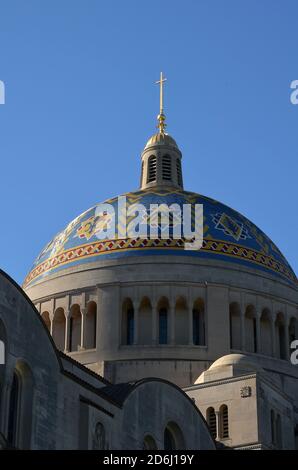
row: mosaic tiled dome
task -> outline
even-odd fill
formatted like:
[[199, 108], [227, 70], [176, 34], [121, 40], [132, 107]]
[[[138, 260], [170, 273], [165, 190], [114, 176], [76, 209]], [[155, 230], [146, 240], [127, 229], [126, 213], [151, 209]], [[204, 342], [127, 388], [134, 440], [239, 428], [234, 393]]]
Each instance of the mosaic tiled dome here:
[[224, 261], [230, 264], [234, 263], [264, 271], [293, 284], [297, 282], [296, 276], [285, 258], [273, 242], [258, 228], [240, 213], [213, 199], [194, 193], [178, 189], [164, 189], [153, 188], [125, 194], [128, 204], [141, 203], [149, 210], [150, 204], [193, 204], [198, 203], [203, 204], [204, 216], [204, 239], [202, 248], [196, 251], [190, 250], [184, 250], [184, 240], [170, 238], [166, 239], [158, 238], [121, 238], [117, 237], [119, 222], [117, 216], [117, 198], [106, 201], [114, 205], [116, 216], [116, 239], [104, 240], [99, 240], [96, 235], [104, 225], [109, 224], [108, 215], [99, 216], [96, 214], [97, 204], [76, 218], [62, 231], [55, 236], [45, 247], [35, 261], [31, 271], [25, 279], [24, 287], [28, 287], [52, 274], [67, 268], [77, 266], [79, 270], [83, 263], [95, 262], [100, 259], [111, 259], [115, 257], [157, 255], [185, 255]]

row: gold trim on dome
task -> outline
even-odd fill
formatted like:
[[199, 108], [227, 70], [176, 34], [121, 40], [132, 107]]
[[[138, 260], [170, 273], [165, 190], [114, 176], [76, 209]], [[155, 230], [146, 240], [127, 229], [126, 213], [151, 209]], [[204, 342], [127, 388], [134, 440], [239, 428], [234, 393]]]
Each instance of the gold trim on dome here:
[[155, 145], [167, 145], [178, 148], [178, 146], [176, 142], [169, 134], [163, 133], [158, 133], [151, 136], [151, 137], [146, 144], [145, 149], [150, 146]]
[[[100, 241], [93, 243], [89, 243], [68, 249], [53, 257], [48, 259], [37, 266], [29, 273], [24, 282], [23, 288], [29, 287], [30, 284], [44, 274], [48, 273], [55, 269], [77, 261], [81, 259], [87, 259], [112, 253], [134, 251], [149, 251], [153, 249], [160, 250], [170, 249], [180, 251], [184, 250], [184, 239], [167, 239], [169, 240], [158, 239], [154, 240], [150, 239], [115, 239], [117, 240]], [[226, 241], [209, 238], [203, 240], [202, 252], [218, 255], [222, 255], [228, 258], [236, 260], [237, 259], [245, 261], [254, 265], [262, 267], [270, 271], [280, 275], [292, 282], [297, 282], [292, 273], [287, 267], [270, 256], [264, 254], [255, 250], [244, 247], [236, 243], [230, 243]]]

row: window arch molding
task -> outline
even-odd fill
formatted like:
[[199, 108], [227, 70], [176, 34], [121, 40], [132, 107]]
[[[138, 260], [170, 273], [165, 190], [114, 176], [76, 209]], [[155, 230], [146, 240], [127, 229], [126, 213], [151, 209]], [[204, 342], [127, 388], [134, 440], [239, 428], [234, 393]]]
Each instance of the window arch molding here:
[[145, 435], [143, 441], [143, 445], [142, 449], [145, 450], [156, 450], [158, 449], [155, 438], [149, 433]]
[[20, 449], [30, 449], [31, 445], [32, 418], [34, 395], [34, 379], [32, 371], [29, 365], [23, 360], [18, 360], [16, 363], [12, 378], [9, 401], [9, 410], [7, 436], [9, 444]]
[[185, 449], [186, 444], [185, 443], [185, 439], [182, 431], [180, 427], [176, 422], [172, 421], [169, 421], [165, 427], [164, 432], [164, 450], [181, 450]]

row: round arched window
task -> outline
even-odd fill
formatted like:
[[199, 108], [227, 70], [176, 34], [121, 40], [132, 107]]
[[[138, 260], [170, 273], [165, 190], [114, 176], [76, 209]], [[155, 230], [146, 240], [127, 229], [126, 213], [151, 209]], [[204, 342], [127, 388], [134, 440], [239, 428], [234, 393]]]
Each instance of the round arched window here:
[[143, 450], [157, 450], [157, 446], [155, 441], [153, 437], [150, 435], [146, 435], [143, 442]]
[[181, 450], [185, 449], [185, 442], [183, 434], [180, 428], [176, 423], [172, 422], [171, 422], [167, 424], [167, 425], [164, 432], [164, 450]]

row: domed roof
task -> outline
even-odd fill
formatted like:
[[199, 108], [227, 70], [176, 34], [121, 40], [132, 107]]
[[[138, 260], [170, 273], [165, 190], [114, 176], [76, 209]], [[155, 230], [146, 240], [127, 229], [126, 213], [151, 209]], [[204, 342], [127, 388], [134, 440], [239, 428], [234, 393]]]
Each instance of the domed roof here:
[[177, 148], [178, 148], [178, 146], [176, 142], [169, 134], [165, 133], [161, 133], [159, 132], [150, 137], [150, 138], [147, 142], [145, 148], [146, 149], [151, 146], [155, 145], [170, 146]]
[[223, 356], [216, 360], [212, 364], [209, 368], [209, 370], [213, 370], [219, 368], [233, 366], [240, 367], [241, 369], [254, 370], [262, 370], [262, 367], [257, 363], [255, 357], [249, 356], [242, 354], [229, 354], [224, 356]]
[[202, 372], [195, 382], [195, 384], [200, 384], [212, 381], [230, 377], [234, 377], [247, 374], [256, 372], [260, 373], [264, 373], [264, 369], [260, 365], [258, 362], [258, 358], [252, 356], [248, 356], [243, 354], [230, 354], [221, 357], [212, 363], [212, 364], [206, 371]]
[[[105, 226], [111, 225], [110, 214], [98, 215], [98, 204], [83, 213], [71, 222], [48, 243], [36, 259], [30, 272], [24, 282], [24, 288], [28, 287], [54, 273], [70, 267], [76, 267], [79, 271], [84, 263], [90, 263], [103, 259], [128, 256], [165, 255], [181, 255], [223, 261], [230, 265], [234, 263], [266, 272], [289, 283], [296, 284], [297, 280], [295, 275], [287, 261], [277, 247], [265, 234], [243, 215], [221, 203], [215, 200], [195, 193], [173, 188], [165, 189], [152, 188], [125, 194], [127, 205], [141, 202], [149, 212], [151, 204], [193, 204], [203, 204], [204, 218], [204, 236], [203, 245], [200, 250], [184, 250], [184, 238], [177, 239], [173, 237], [139, 238], [141, 237], [129, 238], [121, 236], [119, 232], [122, 225], [117, 213], [118, 197], [105, 201], [112, 204], [115, 210], [115, 229], [116, 237], [106, 240], [100, 240], [97, 233]], [[180, 223], [173, 219], [171, 223], [173, 227]]]

